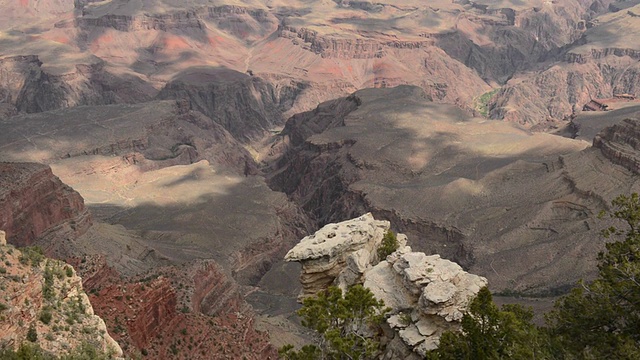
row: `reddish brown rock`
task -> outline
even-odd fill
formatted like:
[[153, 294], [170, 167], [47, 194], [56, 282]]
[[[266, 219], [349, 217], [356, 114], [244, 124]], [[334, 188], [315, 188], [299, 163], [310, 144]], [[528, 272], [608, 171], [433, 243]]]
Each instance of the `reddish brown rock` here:
[[0, 228], [5, 229], [9, 243], [19, 246], [26, 246], [32, 244], [45, 235], [58, 239], [78, 236], [86, 232], [92, 221], [89, 213], [85, 207], [83, 198], [74, 190], [60, 181], [51, 171], [48, 166], [34, 163], [0, 163]]
[[182, 267], [169, 267], [154, 271], [149, 275], [135, 279], [122, 280], [113, 269], [106, 265], [103, 258], [87, 258], [81, 265], [80, 270], [86, 272], [85, 283], [96, 313], [103, 316], [113, 337], [120, 343], [126, 355], [145, 353], [155, 359], [227, 359], [231, 358], [266, 359], [277, 357], [275, 349], [269, 343], [267, 334], [255, 331], [253, 316], [242, 299], [239, 286], [225, 275], [220, 267], [211, 261], [199, 261], [191, 265]]
[[[123, 355], [120, 347], [108, 333], [103, 319], [95, 315], [91, 304], [83, 289], [82, 280], [71, 266], [61, 261], [44, 258], [33, 250], [27, 252], [18, 250], [14, 246], [0, 245], [0, 255], [3, 260], [0, 287], [4, 290], [0, 294], [0, 302], [3, 308], [0, 324], [0, 349], [15, 349], [28, 338], [28, 329], [34, 329], [37, 335], [37, 344], [46, 351], [56, 355], [66, 354], [84, 342], [90, 342], [98, 348], [118, 356]], [[49, 314], [49, 319], [44, 318], [42, 314]]]

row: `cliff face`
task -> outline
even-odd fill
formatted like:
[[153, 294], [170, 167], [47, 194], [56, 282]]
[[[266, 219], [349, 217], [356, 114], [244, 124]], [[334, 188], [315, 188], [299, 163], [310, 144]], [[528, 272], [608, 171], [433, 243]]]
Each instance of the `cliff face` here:
[[[497, 119], [502, 119], [529, 127], [546, 128], [545, 122], [551, 122], [551, 125], [557, 125], [561, 120], [568, 121], [571, 116], [581, 110], [583, 105], [594, 99], [611, 98], [616, 94], [640, 94], [640, 66], [636, 60], [629, 56], [610, 55], [597, 61], [592, 60], [578, 61], [571, 63], [559, 64], [531, 77], [515, 80], [504, 87], [494, 96], [491, 107], [490, 116]], [[574, 56], [582, 58], [582, 54]]]
[[626, 119], [618, 124], [607, 128], [600, 132], [593, 140], [593, 146], [600, 149], [603, 155], [612, 162], [616, 164], [621, 165], [636, 174], [640, 174], [640, 119]]
[[[224, 122], [227, 116], [216, 116], [217, 122], [199, 112], [190, 110], [189, 100], [183, 101], [158, 101], [133, 105], [115, 105], [100, 107], [82, 107], [42, 113], [16, 116], [4, 122], [1, 126], [6, 130], [0, 136], [4, 142], [11, 145], [2, 154], [3, 160], [16, 161], [36, 161], [50, 164], [61, 159], [73, 158], [79, 162], [86, 160], [92, 155], [116, 157], [127, 163], [146, 171], [177, 165], [189, 164], [206, 159], [217, 165], [236, 169], [238, 172], [253, 173], [255, 169], [253, 160], [247, 151], [219, 122]], [[34, 128], [38, 128], [49, 135], [34, 134]], [[93, 121], [87, 125], [87, 113]], [[52, 137], [58, 141], [50, 141]]]
[[640, 13], [640, 4], [627, 9], [605, 14], [593, 19], [583, 34], [573, 42], [561, 48], [548, 59], [557, 61], [542, 66], [536, 72], [517, 74], [491, 99], [489, 106], [491, 118], [502, 119], [537, 129], [547, 129], [568, 120], [582, 109], [590, 100], [612, 98], [616, 94], [629, 94], [637, 96], [640, 94], [640, 50], [636, 43], [638, 25], [636, 13]]
[[0, 59], [0, 96], [1, 102], [10, 106], [15, 109], [18, 104], [18, 99], [20, 96], [21, 91], [27, 81], [28, 75], [31, 72], [37, 72], [41, 65], [42, 65], [37, 56], [33, 55], [28, 56], [17, 56]]
[[301, 41], [300, 45], [306, 50], [313, 52], [324, 58], [359, 59], [367, 59], [380, 58], [384, 56], [386, 50], [393, 49], [417, 49], [433, 45], [433, 41], [429, 39], [409, 41], [396, 40], [382, 41], [375, 39], [352, 39], [328, 36], [324, 36], [316, 31], [306, 28], [298, 28], [286, 25], [283, 25], [278, 28], [278, 36], [283, 38], [290, 39], [297, 43]]
[[89, 64], [76, 65], [72, 71], [59, 74], [43, 69], [43, 63], [36, 55], [7, 57], [0, 59], [0, 102], [11, 105], [18, 111], [32, 113], [84, 105], [99, 105], [121, 103], [136, 103], [150, 100], [157, 92], [152, 86], [138, 77], [130, 75], [117, 75], [110, 72], [105, 68], [104, 62], [96, 62]]
[[18, 250], [12, 246], [0, 245], [0, 254], [3, 260], [0, 284], [4, 290], [1, 301], [3, 305], [2, 316], [3, 320], [0, 324], [0, 346], [14, 348], [26, 341], [28, 329], [33, 328], [37, 335], [37, 343], [43, 350], [58, 355], [68, 353], [83, 342], [87, 342], [117, 357], [122, 356], [122, 350], [109, 334], [103, 319], [94, 314], [93, 307], [83, 289], [82, 280], [70, 265], [60, 261], [47, 259], [33, 250]]
[[[391, 89], [356, 92], [348, 97], [320, 104], [315, 110], [297, 115], [289, 119], [282, 133], [283, 153], [268, 175], [269, 185], [275, 190], [284, 192], [306, 212], [311, 219], [320, 225], [353, 217], [368, 211], [379, 217], [383, 217], [392, 221], [394, 227], [411, 235], [431, 238], [430, 249], [438, 252], [465, 265], [469, 265], [473, 258], [463, 244], [464, 234], [457, 227], [422, 218], [418, 221], [402, 215], [398, 211], [371, 203], [366, 193], [354, 185], [377, 173], [386, 173], [381, 177], [393, 182], [394, 174], [415, 178], [420, 172], [400, 165], [384, 170], [388, 165], [387, 160], [380, 160], [354, 149], [360, 140], [370, 140], [366, 134], [373, 129], [367, 124], [367, 130], [347, 130], [349, 119], [373, 119], [367, 115], [361, 115], [362, 109], [370, 104], [389, 105], [385, 109], [392, 110], [397, 99], [399, 106], [398, 111], [403, 111], [404, 106], [411, 106], [416, 103], [428, 102], [428, 96], [420, 89], [408, 86]], [[380, 125], [380, 129], [390, 129], [391, 124]], [[394, 149], [404, 146], [389, 145]], [[336, 134], [344, 130], [344, 136]], [[385, 151], [384, 159], [389, 154]]]
[[288, 85], [280, 87], [262, 79], [226, 69], [219, 69], [212, 68], [197, 70], [183, 74], [165, 86], [158, 96], [159, 99], [182, 99], [187, 100], [191, 108], [206, 115], [223, 127], [237, 139], [246, 142], [252, 139], [258, 139], [268, 133], [274, 126], [280, 125], [284, 122], [283, 113], [289, 109], [304, 88], [304, 84], [292, 82]]
[[57, 239], [74, 238], [86, 232], [92, 221], [89, 212], [85, 207], [82, 197], [70, 187], [64, 184], [53, 174], [48, 166], [32, 163], [0, 163], [0, 181], [2, 185], [0, 195], [0, 227], [6, 230], [8, 242], [18, 246], [27, 246], [44, 236]]
[[533, 67], [539, 62], [544, 61], [560, 48], [577, 40], [584, 33], [586, 20], [597, 14], [590, 9], [592, 1], [569, 0], [554, 3], [554, 6], [534, 2], [528, 7], [500, 7], [502, 4], [478, 4], [471, 2], [472, 10], [463, 16], [456, 31], [437, 35], [437, 45], [443, 49], [451, 56], [477, 71], [483, 79], [504, 83], [518, 72]]
[[[269, 34], [277, 27], [277, 17], [261, 8], [252, 8], [234, 5], [208, 6], [200, 6], [196, 5], [192, 8], [182, 7], [159, 13], [131, 14], [118, 13], [117, 9], [112, 13], [112, 9], [106, 10], [111, 4], [104, 6], [89, 6], [85, 3], [76, 5], [82, 12], [82, 16], [75, 19], [75, 26], [88, 31], [94, 31], [100, 28], [110, 28], [123, 32], [150, 31], [148, 30], [170, 31], [174, 30], [193, 31], [204, 34], [208, 23], [232, 35], [247, 41], [253, 41]], [[56, 26], [67, 26], [64, 22]]]
[[115, 339], [122, 345], [125, 355], [133, 355], [143, 351], [157, 359], [222, 359], [227, 357], [254, 359], [276, 358], [276, 350], [269, 344], [267, 335], [255, 330], [251, 313], [243, 301], [238, 285], [225, 275], [222, 269], [212, 261], [198, 261], [186, 267], [168, 267], [154, 270], [149, 274], [135, 278], [124, 280], [99, 258], [91, 258], [82, 263], [80, 269], [86, 273], [86, 285], [96, 312], [105, 319]]
[[[440, 1], [436, 4], [353, 1], [309, 3], [295, 0], [286, 6], [273, 6], [261, 0], [247, 5], [224, 0], [213, 6], [207, 1], [196, 0], [186, 3], [108, 1], [85, 0], [44, 5], [33, 3], [7, 3], [8, 12], [0, 15], [9, 28], [22, 26], [20, 20], [40, 18], [41, 28], [14, 32], [6, 36], [0, 46], [10, 49], [0, 63], [0, 116], [7, 117], [18, 111], [31, 113], [83, 105], [117, 104], [147, 101], [166, 85], [162, 98], [174, 98], [179, 91], [193, 100], [195, 108], [216, 120], [215, 112], [226, 112], [233, 121], [224, 125], [235, 137], [243, 129], [248, 129], [252, 138], [269, 126], [282, 120], [281, 113], [291, 109], [295, 112], [307, 110], [319, 102], [368, 87], [387, 87], [410, 84], [422, 87], [434, 101], [451, 103], [472, 111], [475, 99], [496, 85], [507, 84], [490, 106], [491, 117], [535, 126], [548, 120], [562, 121], [592, 88], [570, 85], [565, 98], [563, 83], [545, 83], [543, 91], [527, 97], [542, 79], [532, 79], [528, 73], [544, 72], [544, 63], [559, 61], [564, 65], [594, 63], [610, 57], [637, 58], [637, 50], [621, 42], [582, 52], [572, 52], [577, 46], [592, 43], [594, 29], [606, 27], [612, 19], [599, 16], [615, 14], [632, 18], [640, 12], [632, 6], [614, 4], [613, 0], [572, 0], [488, 3], [481, 1]], [[187, 73], [194, 74], [209, 66], [253, 75], [261, 80], [246, 86], [258, 102], [237, 87], [194, 85], [180, 80]], [[603, 68], [602, 93], [607, 95], [606, 80], [613, 80], [614, 91], [632, 88], [635, 77], [624, 72], [625, 65], [618, 66], [607, 60], [617, 74], [612, 76]], [[212, 93], [222, 101], [257, 109], [251, 114], [235, 114], [236, 108], [215, 106]], [[570, 77], [584, 78], [583, 69], [569, 69]], [[525, 85], [512, 80], [526, 76]], [[227, 98], [219, 92], [234, 94]], [[554, 88], [560, 94], [555, 101]], [[257, 131], [245, 125], [257, 125]], [[255, 120], [248, 123], [244, 115]], [[505, 91], [513, 87], [523, 90]]]
[[[592, 273], [591, 266], [603, 243], [595, 229], [604, 226], [596, 215], [614, 194], [636, 182], [624, 171], [612, 170], [613, 165], [588, 149], [586, 143], [547, 134], [533, 134], [504, 122], [488, 122], [428, 101], [424, 93], [415, 87], [357, 91], [351, 98], [324, 104], [314, 111], [292, 118], [283, 133], [299, 145], [289, 147], [267, 176], [272, 189], [284, 192], [308, 214], [318, 227], [367, 212], [390, 221], [394, 230], [407, 234], [412, 248], [430, 254], [437, 253], [490, 280], [495, 290], [508, 288], [529, 293], [553, 293]], [[518, 251], [525, 251], [530, 255], [522, 259]], [[612, 173], [619, 174], [610, 180], [605, 180]]]
[[[487, 282], [485, 278], [464, 272], [460, 266], [436, 255], [428, 256], [423, 253], [413, 252], [406, 244], [406, 236], [398, 234], [399, 249], [384, 259], [378, 259], [377, 250], [390, 226], [389, 221], [378, 221], [369, 213], [354, 219], [335, 224], [328, 224], [314, 234], [306, 237], [286, 254], [285, 260], [302, 263], [301, 282], [303, 286], [302, 296], [312, 295], [334, 284], [344, 290], [351, 285], [362, 284], [371, 290], [378, 300], [382, 300], [391, 310], [386, 322], [393, 331], [386, 341], [394, 345], [387, 348], [381, 358], [416, 358], [416, 354], [423, 356], [436, 347], [443, 332], [460, 329], [460, 322], [470, 301]], [[406, 349], [398, 348], [397, 344], [403, 344]]]

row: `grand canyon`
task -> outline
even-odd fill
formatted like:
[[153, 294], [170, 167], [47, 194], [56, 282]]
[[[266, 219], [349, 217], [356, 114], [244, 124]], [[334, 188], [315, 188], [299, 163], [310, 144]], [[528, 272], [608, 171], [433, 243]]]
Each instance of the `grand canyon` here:
[[[38, 247], [62, 269], [73, 269], [68, 279], [87, 302], [87, 321], [101, 329], [100, 347], [114, 347], [116, 356], [162, 359], [275, 359], [282, 345], [303, 346], [314, 339], [296, 315], [299, 293], [314, 293], [303, 280], [311, 266], [297, 243], [327, 226], [363, 217], [373, 226], [400, 233], [408, 248], [385, 260], [406, 272], [421, 266], [411, 259], [424, 259], [444, 273], [451, 270], [476, 290], [487, 284], [499, 302], [532, 304], [540, 319], [556, 297], [567, 293], [580, 279], [593, 279], [597, 272], [597, 254], [606, 247], [600, 231], [616, 222], [599, 214], [619, 195], [640, 192], [640, 0], [435, 0], [431, 1], [269, 0], [0, 0], [0, 230], [6, 231], [6, 243], [0, 246], [13, 265], [19, 256], [8, 251]], [[55, 334], [34, 315], [47, 303], [34, 283], [49, 267], [15, 267], [1, 274], [3, 302], [9, 305], [0, 322], [0, 346], [18, 347], [29, 323], [38, 323], [37, 331], [51, 333], [41, 347], [55, 353], [74, 345], [70, 331]], [[417, 358], [438, 344], [428, 338], [413, 350], [391, 345], [386, 358]], [[324, 286], [339, 278], [351, 248], [333, 271], [323, 265]], [[14, 296], [10, 276], [32, 279]], [[362, 281], [374, 288], [380, 284], [380, 270]], [[60, 295], [70, 286], [56, 281]], [[461, 300], [469, 290], [456, 285]], [[380, 243], [379, 233], [369, 239]]]

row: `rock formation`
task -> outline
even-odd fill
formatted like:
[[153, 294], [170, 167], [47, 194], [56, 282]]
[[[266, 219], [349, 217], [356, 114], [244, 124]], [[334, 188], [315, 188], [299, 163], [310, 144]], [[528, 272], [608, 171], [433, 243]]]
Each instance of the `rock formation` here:
[[255, 330], [253, 314], [243, 301], [240, 287], [229, 277], [224, 274], [224, 270], [213, 261], [198, 261], [183, 267], [163, 267], [133, 278], [123, 279], [105, 263], [104, 259], [92, 257], [79, 264], [79, 270], [85, 273], [87, 288], [96, 313], [105, 319], [111, 332], [128, 356], [143, 350], [150, 356], [157, 359], [170, 359], [179, 356], [191, 359], [223, 359], [227, 357], [259, 360], [276, 357], [275, 348], [269, 344], [266, 334]]
[[[121, 0], [105, 1], [58, 1], [56, 5], [3, 0], [0, 4], [7, 10], [0, 15], [1, 47], [6, 50], [0, 60], [0, 116], [23, 112], [37, 112], [83, 105], [117, 104], [149, 101], [167, 84], [171, 84], [169, 91], [175, 93], [184, 84], [176, 80], [186, 74], [213, 67], [245, 74], [271, 85], [284, 104], [295, 112], [309, 109], [319, 102], [367, 87], [385, 87], [409, 84], [420, 86], [435, 101], [453, 103], [471, 110], [474, 98], [517, 75], [555, 57], [592, 28], [598, 14], [617, 9], [607, 7], [613, 0], [572, 0], [488, 3], [483, 1], [437, 1], [428, 4], [412, 0], [400, 6], [390, 0], [373, 3], [365, 1], [319, 2], [291, 1], [285, 6], [274, 6], [267, 1], [256, 1], [249, 4], [221, 1], [212, 6], [210, 2], [199, 0], [171, 3], [164, 1], [129, 2]], [[183, 89], [213, 108], [212, 98], [187, 86]], [[502, 99], [493, 116], [504, 115], [515, 121]], [[528, 114], [526, 122], [534, 121], [535, 114]], [[38, 21], [38, 29], [26, 25]], [[638, 10], [626, 9], [620, 15]], [[260, 99], [269, 102], [268, 96]]]
[[[303, 286], [302, 298], [313, 295], [325, 289], [341, 275], [341, 279], [338, 283], [342, 286], [352, 285], [359, 280], [365, 269], [373, 263], [378, 262], [376, 251], [380, 244], [386, 231], [390, 228], [390, 222], [374, 220], [372, 214], [368, 213], [358, 218], [335, 224], [326, 225], [315, 233], [304, 238], [284, 256], [286, 261], [296, 261], [302, 263], [302, 271], [300, 279]], [[346, 268], [353, 272], [348, 274], [342, 272]]]
[[291, 107], [304, 88], [305, 84], [293, 82], [279, 86], [263, 79], [227, 69], [207, 68], [198, 68], [178, 75], [156, 96], [160, 99], [183, 99], [187, 100], [192, 110], [198, 111], [212, 119], [224, 128], [237, 139], [243, 142], [262, 138], [270, 130], [284, 121], [283, 113]]
[[354, 219], [325, 226], [314, 234], [306, 237], [286, 254], [285, 260], [301, 262], [302, 266], [301, 281], [303, 288], [303, 297], [315, 294], [333, 284], [344, 289], [355, 284], [362, 284], [371, 290], [377, 299], [384, 300], [386, 306], [392, 308], [386, 322], [396, 332], [386, 341], [397, 344], [399, 339], [415, 354], [407, 355], [405, 349], [389, 346], [382, 358], [416, 358], [416, 354], [424, 356], [428, 351], [436, 348], [442, 333], [449, 330], [457, 330], [469, 303], [483, 286], [488, 285], [485, 278], [465, 272], [458, 264], [441, 258], [438, 254], [429, 256], [419, 252], [413, 252], [406, 244], [406, 237], [398, 233], [399, 248], [385, 259], [378, 259], [377, 250], [390, 226], [390, 222], [377, 220], [369, 213]]
[[16, 348], [27, 339], [28, 328], [35, 329], [37, 336], [36, 342], [43, 350], [58, 355], [65, 354], [79, 346], [82, 342], [86, 342], [118, 357], [122, 356], [123, 352], [119, 345], [109, 334], [103, 319], [94, 314], [93, 307], [83, 289], [82, 280], [71, 266], [63, 262], [45, 258], [35, 250], [29, 249], [21, 251], [12, 246], [0, 245], [0, 254], [3, 260], [0, 284], [4, 292], [0, 301], [2, 305], [2, 320], [0, 324], [0, 348]]
[[[611, 98], [616, 94], [631, 94], [637, 97], [640, 93], [640, 49], [636, 41], [640, 27], [637, 18], [633, 14], [640, 13], [640, 4], [631, 2], [626, 6], [632, 6], [625, 11], [616, 11], [595, 17], [586, 31], [578, 38], [559, 49], [558, 54], [548, 58], [557, 60], [529, 73], [517, 74], [504, 85], [492, 100], [490, 106], [490, 117], [515, 122], [534, 129], [542, 129], [557, 126], [560, 121], [567, 120], [589, 102], [595, 99]], [[628, 2], [618, 2], [623, 5]]]
[[[422, 356], [428, 351], [436, 348], [443, 331], [457, 330], [470, 302], [482, 287], [488, 285], [485, 278], [465, 272], [458, 264], [441, 258], [438, 254], [428, 256], [420, 252], [412, 252], [410, 247], [406, 245], [364, 273], [364, 286], [371, 289], [376, 298], [384, 300], [386, 305], [393, 309], [392, 314], [387, 320], [387, 324], [396, 331], [401, 339], [415, 352]], [[389, 354], [390, 358], [395, 358], [391, 348]]]
[[69, 71], [63, 74], [53, 73], [47, 69], [43, 69], [43, 63], [37, 55], [0, 57], [0, 102], [5, 103], [20, 112], [33, 113], [84, 105], [101, 105], [123, 103], [133, 103], [149, 101], [158, 92], [153, 86], [136, 76], [127, 74], [119, 75], [110, 72], [103, 61], [94, 60], [85, 64], [73, 65]]
[[602, 154], [612, 162], [623, 166], [636, 174], [640, 174], [640, 119], [626, 119], [619, 123], [603, 130], [593, 139], [593, 146], [600, 149]]
[[60, 181], [52, 172], [48, 166], [34, 163], [0, 163], [0, 227], [5, 229], [7, 240], [10, 244], [21, 246], [31, 245], [45, 235], [58, 239], [73, 238], [83, 234], [92, 223], [91, 217], [84, 205], [83, 198], [74, 190]]
[[318, 109], [292, 118], [285, 128], [283, 143], [290, 137], [288, 150], [275, 164], [268, 180], [272, 188], [286, 193], [319, 225], [339, 221], [367, 212], [390, 221], [393, 228], [406, 234], [412, 249], [455, 261], [468, 271], [487, 277], [496, 291], [508, 289], [530, 294], [558, 293], [578, 280], [592, 275], [597, 253], [602, 250], [603, 242], [597, 230], [607, 226], [597, 215], [618, 193], [632, 191], [637, 181], [630, 172], [613, 164], [584, 141], [569, 140], [549, 134], [530, 133], [504, 122], [485, 121], [428, 101], [423, 91], [413, 86], [357, 91], [351, 98], [322, 104]]

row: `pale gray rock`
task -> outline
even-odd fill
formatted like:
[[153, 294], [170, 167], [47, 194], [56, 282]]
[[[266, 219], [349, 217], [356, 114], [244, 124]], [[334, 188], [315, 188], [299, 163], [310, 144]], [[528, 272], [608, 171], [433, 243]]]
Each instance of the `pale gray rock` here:
[[416, 326], [420, 334], [424, 336], [430, 336], [434, 334], [438, 329], [438, 326], [432, 322], [426, 319], [420, 319], [416, 324]]
[[315, 233], [304, 238], [292, 249], [285, 255], [285, 260], [290, 261], [300, 261], [327, 257], [331, 258], [344, 257], [360, 249], [365, 248], [372, 250], [379, 244], [385, 232], [389, 230], [390, 224], [388, 221], [379, 221], [374, 219], [370, 212], [357, 218], [339, 223], [326, 225]]
[[[381, 358], [392, 358], [398, 354], [410, 353], [423, 358], [428, 351], [437, 348], [441, 334], [451, 330], [456, 331], [460, 329], [460, 322], [467, 310], [469, 303], [488, 282], [485, 278], [465, 272], [458, 264], [442, 258], [438, 255], [429, 255], [414, 251], [408, 246], [406, 236], [398, 233], [399, 249], [379, 262], [377, 251], [385, 232], [389, 230], [389, 222], [375, 220], [370, 213], [358, 218], [336, 224], [328, 224], [313, 235], [306, 237], [287, 254], [285, 260], [298, 261], [302, 264], [301, 282], [303, 286], [303, 297], [314, 294], [333, 284], [344, 290], [355, 284], [362, 284], [372, 292], [377, 299], [382, 300], [391, 310], [386, 322], [393, 331], [388, 342], [397, 344]], [[407, 347], [407, 352], [399, 350], [397, 338]]]
[[377, 261], [377, 250], [385, 234], [390, 228], [390, 222], [375, 220], [372, 215], [369, 213], [357, 218], [339, 223], [326, 225], [315, 233], [304, 238], [284, 256], [286, 261], [299, 261], [302, 265], [301, 283], [303, 287], [301, 297], [313, 295], [330, 285], [334, 284], [344, 289], [349, 286], [361, 281], [361, 276], [364, 271]]
[[425, 341], [425, 336], [421, 335], [418, 329], [415, 325], [412, 325], [398, 332], [400, 336], [404, 342], [406, 344], [413, 347]]
[[397, 314], [390, 316], [387, 320], [387, 322], [392, 328], [397, 329], [402, 329], [406, 328], [409, 324], [408, 325], [403, 315], [404, 314]]
[[376, 298], [385, 302], [385, 305], [391, 307], [396, 312], [415, 308], [417, 305], [417, 296], [413, 294], [404, 286], [401, 278], [397, 276], [390, 264], [387, 261], [383, 261], [378, 264], [366, 272], [363, 285], [371, 290]]

